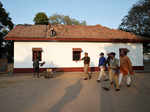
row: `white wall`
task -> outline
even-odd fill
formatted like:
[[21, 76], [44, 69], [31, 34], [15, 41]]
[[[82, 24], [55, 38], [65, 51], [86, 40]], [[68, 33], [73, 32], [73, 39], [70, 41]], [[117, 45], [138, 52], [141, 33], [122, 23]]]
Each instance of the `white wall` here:
[[83, 48], [82, 57], [84, 56], [84, 52], [88, 52], [91, 59], [91, 63], [90, 66], [93, 67], [97, 66], [98, 64], [99, 54], [100, 52], [104, 52], [105, 54], [109, 52], [116, 52], [117, 54], [118, 59], [119, 57], [119, 48], [128, 48], [130, 51], [128, 55], [130, 58], [133, 64], [133, 66], [143, 66], [143, 47], [141, 43], [110, 43], [92, 42], [14, 42], [14, 67], [17, 68], [31, 68], [32, 66], [32, 48], [39, 48], [39, 47], [43, 49], [42, 57], [42, 61], [45, 61], [46, 63], [43, 67], [43, 68], [48, 67], [81, 67], [83, 66], [83, 62], [81, 61], [76, 62], [72, 60], [72, 48]]

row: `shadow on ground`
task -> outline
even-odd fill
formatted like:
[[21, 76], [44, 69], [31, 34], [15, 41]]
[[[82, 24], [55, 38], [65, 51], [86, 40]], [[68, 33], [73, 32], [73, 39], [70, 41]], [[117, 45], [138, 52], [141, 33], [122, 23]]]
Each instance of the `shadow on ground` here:
[[82, 86], [80, 80], [79, 80], [74, 84], [65, 89], [66, 91], [63, 97], [62, 96], [62, 100], [61, 98], [60, 101], [52, 107], [49, 111], [50, 112], [60, 112], [61, 109], [66, 105], [71, 102], [79, 96], [77, 95], [79, 95], [82, 88]]
[[116, 92], [114, 88], [109, 91], [102, 90], [100, 93], [100, 111], [103, 112], [150, 112], [149, 104], [150, 98], [149, 96], [150, 92], [150, 85], [149, 87], [150, 76], [148, 74], [144, 76], [140, 75], [136, 75], [136, 80], [135, 84], [132, 84], [131, 87], [126, 87], [126, 84], [124, 84], [121, 86], [121, 90], [118, 92]]

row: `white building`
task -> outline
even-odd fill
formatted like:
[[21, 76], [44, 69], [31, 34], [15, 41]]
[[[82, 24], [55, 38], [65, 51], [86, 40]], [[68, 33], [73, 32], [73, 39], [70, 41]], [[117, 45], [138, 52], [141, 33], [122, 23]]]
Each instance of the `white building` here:
[[79, 60], [84, 56], [84, 52], [88, 52], [89, 56], [90, 56], [91, 60], [90, 64], [91, 70], [98, 70], [98, 61], [100, 52], [104, 52], [105, 56], [110, 52], [115, 52], [118, 59], [119, 57], [119, 49], [126, 48], [130, 50], [128, 54], [132, 62], [134, 69], [144, 69], [143, 60], [143, 42], [148, 41], [140, 37], [130, 33], [125, 32], [118, 30], [110, 29], [99, 25], [93, 26], [80, 26], [58, 25], [53, 26], [47, 25], [18, 25], [11, 31], [10, 31], [6, 37], [7, 40], [14, 40], [14, 72], [32, 72], [33, 64], [33, 54], [37, 55], [37, 53], [39, 54], [42, 62], [45, 61], [45, 65], [41, 67], [41, 71], [47, 68], [52, 68], [58, 71], [82, 71], [83, 67], [83, 62]]

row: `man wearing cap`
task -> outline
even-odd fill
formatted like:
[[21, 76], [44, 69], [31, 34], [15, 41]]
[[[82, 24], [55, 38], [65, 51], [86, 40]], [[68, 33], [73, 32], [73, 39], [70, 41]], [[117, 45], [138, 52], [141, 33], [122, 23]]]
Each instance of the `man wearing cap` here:
[[[134, 73], [132, 67], [132, 63], [130, 59], [127, 55], [127, 53], [130, 51], [128, 49], [124, 48], [125, 49], [121, 49], [120, 52], [120, 67], [119, 82], [119, 86], [120, 84], [121, 86], [122, 78], [126, 78], [126, 82], [128, 78], [130, 79], [132, 75], [133, 77]], [[127, 83], [127, 86], [130, 87], [130, 84]]]
[[86, 79], [90, 79], [91, 77], [91, 76], [88, 72], [88, 70], [90, 62], [90, 57], [89, 57], [87, 52], [85, 52], [85, 56], [81, 59], [84, 61], [84, 73], [88, 76], [84, 78]]
[[[115, 57], [116, 54], [113, 52], [110, 53], [111, 60], [110, 58], [110, 63], [108, 64], [110, 64], [109, 68], [110, 78], [110, 86], [113, 87], [115, 81], [116, 88], [116, 91], [119, 91], [120, 90], [119, 85], [118, 79], [119, 73], [119, 60], [116, 58]], [[109, 88], [104, 87], [105, 90], [109, 90]]]
[[116, 88], [116, 92], [117, 91], [121, 90], [119, 88], [118, 75], [119, 77], [119, 60], [116, 58], [115, 57], [116, 54], [113, 52], [111, 52], [110, 55], [111, 58], [110, 63], [110, 68], [109, 66], [110, 71], [111, 79], [110, 77], [110, 81], [111, 87], [115, 81]]
[[99, 61], [99, 65], [98, 66], [100, 70], [99, 75], [97, 81], [98, 82], [100, 82], [102, 77], [106, 77], [105, 68], [106, 70], [106, 60], [104, 56], [104, 53], [102, 52], [101, 51]]

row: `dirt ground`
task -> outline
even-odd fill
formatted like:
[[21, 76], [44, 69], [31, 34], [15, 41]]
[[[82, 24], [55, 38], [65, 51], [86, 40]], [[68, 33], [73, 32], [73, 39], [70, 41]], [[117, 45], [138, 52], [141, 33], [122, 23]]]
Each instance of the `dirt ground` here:
[[109, 83], [104, 81], [100, 83], [97, 83], [96, 80], [99, 72], [92, 73], [92, 80], [83, 80], [84, 74], [79, 72], [69, 72], [65, 73], [59, 72], [55, 73], [55, 77], [50, 79], [46, 79], [42, 77], [40, 78], [33, 78], [32, 74], [15, 74], [15, 76], [10, 76], [4, 75], [0, 77], [0, 111], [3, 112], [150, 112], [150, 77], [150, 73], [136, 73], [136, 82], [133, 83], [131, 87], [127, 88], [125, 84], [121, 86], [121, 91], [117, 92], [113, 89], [106, 91], [101, 88]]

